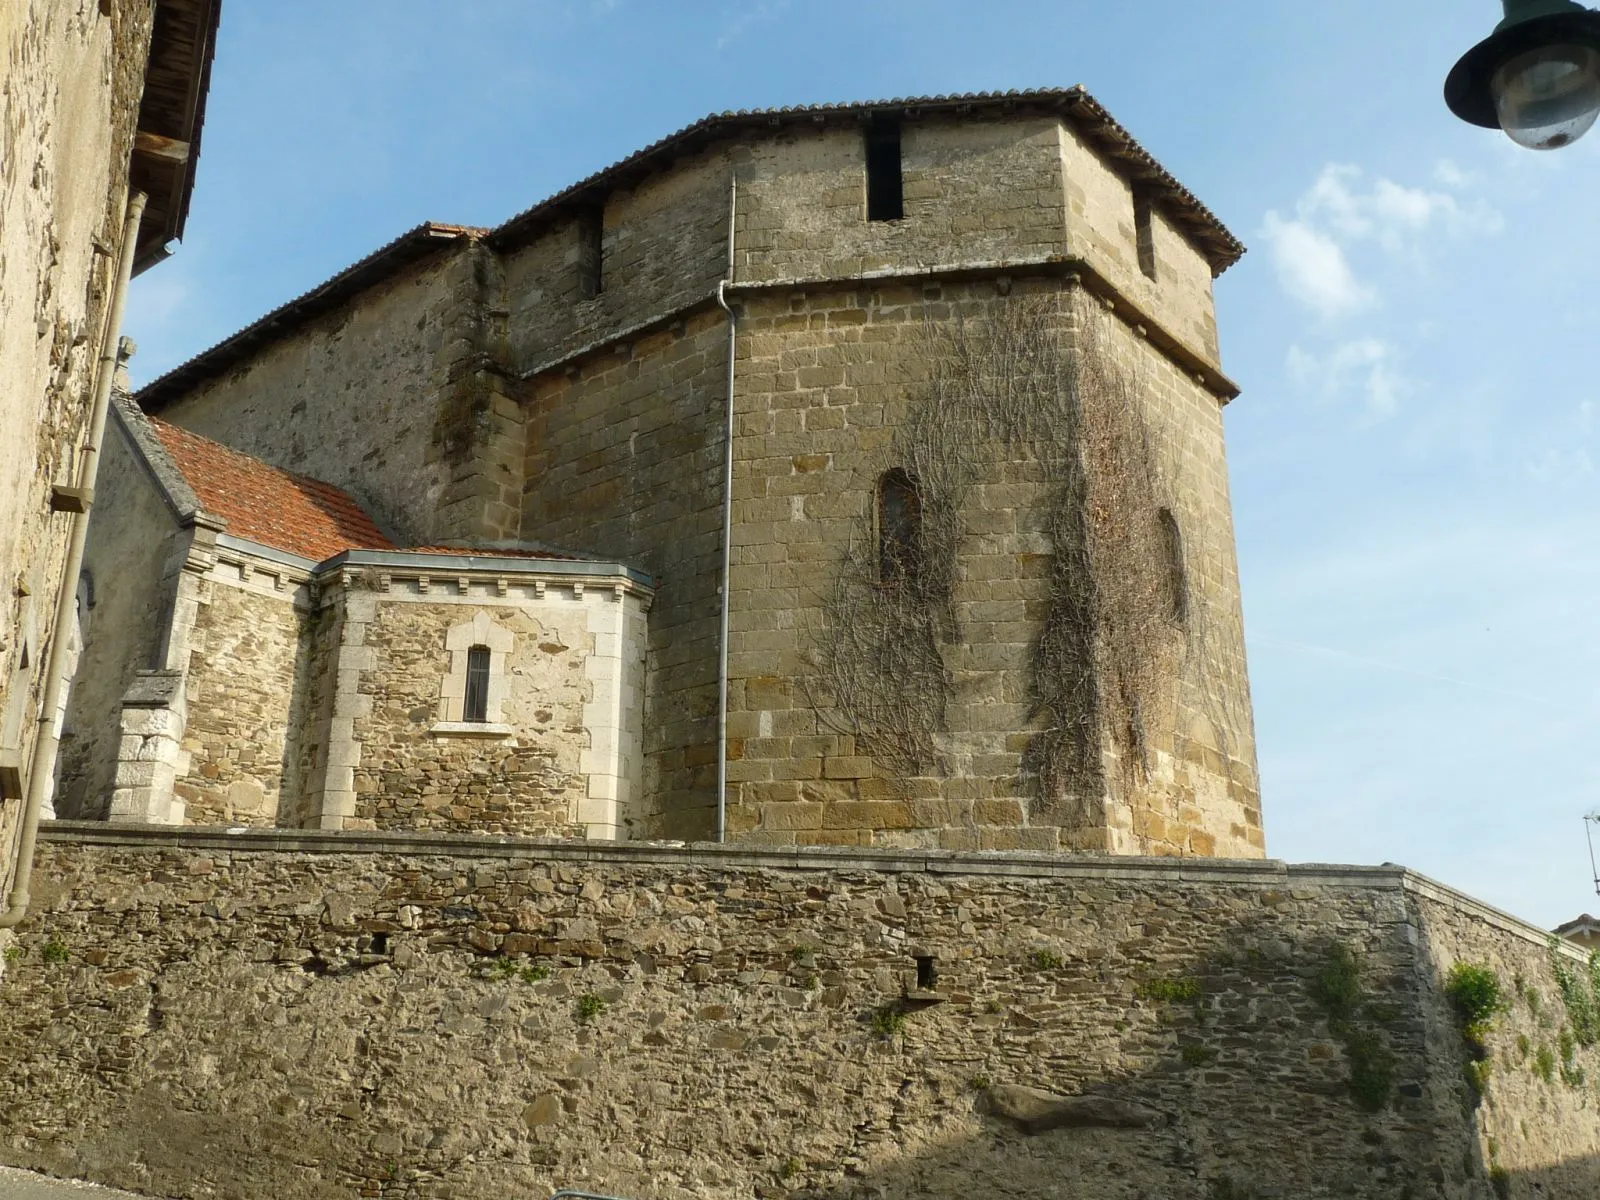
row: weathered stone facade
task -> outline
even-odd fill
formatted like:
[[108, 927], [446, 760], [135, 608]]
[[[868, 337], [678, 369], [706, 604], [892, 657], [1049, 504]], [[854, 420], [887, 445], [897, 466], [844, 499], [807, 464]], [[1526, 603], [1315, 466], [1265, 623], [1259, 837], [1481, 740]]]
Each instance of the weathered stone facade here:
[[[236, 534], [277, 538], [302, 547], [339, 543], [341, 531], [308, 531], [272, 505], [313, 484], [311, 511], [350, 502], [335, 491], [254, 464], [255, 475], [202, 482], [193, 475], [239, 467], [239, 456], [204, 441], [160, 431], [131, 405], [119, 400], [106, 450], [112, 517], [94, 526], [85, 558], [88, 578], [116, 580], [137, 547], [140, 565], [92, 625], [91, 679], [68, 710], [74, 731], [61, 786], [63, 815], [140, 822], [324, 828], [427, 828], [617, 838], [640, 823], [645, 615], [652, 594], [647, 577], [622, 566], [555, 555], [348, 550], [321, 561]], [[235, 534], [221, 514], [208, 511], [194, 488], [219, 485], [258, 494]], [[464, 714], [467, 661], [475, 645], [487, 652], [486, 712]]]
[[[1243, 249], [1079, 90], [779, 114], [769, 123], [715, 117], [491, 231], [423, 225], [314, 293], [145, 389], [138, 401], [176, 424], [351, 491], [406, 544], [551, 546], [634, 565], [658, 579], [645, 666], [642, 788], [623, 833], [702, 837], [716, 830], [724, 423], [731, 403], [733, 469], [726, 809], [728, 836], [758, 841], [1255, 856], [1264, 852], [1220, 410], [1235, 389], [1220, 372], [1211, 282]], [[1124, 392], [1041, 449], [1010, 434], [981, 437], [959, 500], [927, 494], [960, 527], [947, 551], [949, 583], [918, 647], [927, 695], [891, 694], [886, 704], [911, 709], [916, 755], [894, 754], [880, 705], [851, 705], [818, 668], [841, 627], [827, 597], [880, 530], [876, 488], [902, 462], [906, 430], [936, 411], [959, 344], [973, 350], [1020, 311], [1048, 313], [1039, 328], [1057, 383], [1096, 371]], [[900, 217], [867, 220], [865, 134], [889, 121], [898, 137]], [[1136, 622], [1098, 598], [1127, 576], [1151, 584]], [[1081, 402], [1034, 372], [1035, 408]], [[1070, 687], [1040, 645], [1073, 640]], [[1086, 594], [1064, 618], [1063, 577]], [[1084, 538], [1060, 540], [1062, 513]]]
[[[73, 510], [91, 498], [79, 494], [97, 365], [116, 356], [118, 330], [109, 327], [112, 292], [122, 258], [138, 271], [165, 256], [167, 244], [182, 235], [197, 156], [219, 0], [168, 0], [158, 21], [156, 0], [15, 0], [0, 10], [0, 52], [5, 84], [0, 93], [0, 430], [0, 656], [0, 895], [9, 895], [22, 796], [30, 784], [57, 611], [86, 600], [78, 579], [64, 579]], [[124, 223], [133, 191], [155, 194], [129, 244], [124, 245]]]
[[[170, 1196], [480, 1197], [547, 1194], [559, 1185], [636, 1197], [1054, 1194], [1183, 1200], [1275, 1196], [1356, 1200], [1592, 1196], [1600, 1185], [1595, 1049], [1555, 1050], [1567, 1014], [1550, 952], [1537, 931], [1401, 869], [851, 849], [601, 846], [440, 837], [130, 830], [80, 824], [48, 832], [37, 917], [5, 973], [0, 1019], [0, 1159]], [[1481, 1102], [1464, 1077], [1471, 1057], [1444, 982], [1458, 961], [1492, 969], [1511, 1003], [1489, 1033]]]
[[[51, 486], [72, 484], [88, 415], [88, 400], [126, 207], [128, 169], [151, 34], [153, 0], [120, 0], [106, 16], [94, 4], [23, 0], [0, 11], [0, 40], [6, 83], [0, 102], [0, 430], [0, 553], [0, 768], [16, 780], [31, 757], [52, 624], [59, 594], [70, 517], [51, 511]], [[7, 886], [20, 797], [0, 797], [0, 888]]]

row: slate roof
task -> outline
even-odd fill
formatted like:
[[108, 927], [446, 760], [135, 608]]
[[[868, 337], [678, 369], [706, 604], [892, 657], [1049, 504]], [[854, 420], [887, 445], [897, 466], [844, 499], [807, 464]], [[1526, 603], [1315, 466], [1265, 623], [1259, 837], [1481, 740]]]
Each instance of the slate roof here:
[[856, 123], [887, 116], [911, 119], [929, 116], [1005, 115], [1029, 111], [1052, 113], [1069, 122], [1132, 181], [1148, 193], [1165, 214], [1198, 247], [1218, 276], [1242, 257], [1246, 248], [1197, 197], [1187, 190], [1081, 86], [1063, 88], [983, 92], [725, 112], [706, 116], [546, 199], [492, 229], [435, 222], [419, 224], [321, 284], [144, 386], [135, 396], [142, 410], [153, 413], [206, 380], [212, 379], [315, 316], [335, 308], [407, 266], [464, 240], [482, 239], [501, 251], [520, 245], [555, 223], [591, 209], [613, 189], [636, 186], [646, 176], [669, 169], [675, 160], [738, 133]]
[[282, 470], [165, 421], [149, 418], [158, 438], [198, 497], [204, 511], [227, 521], [228, 534], [319, 562], [348, 549], [395, 549], [393, 543], [349, 494], [329, 484]]

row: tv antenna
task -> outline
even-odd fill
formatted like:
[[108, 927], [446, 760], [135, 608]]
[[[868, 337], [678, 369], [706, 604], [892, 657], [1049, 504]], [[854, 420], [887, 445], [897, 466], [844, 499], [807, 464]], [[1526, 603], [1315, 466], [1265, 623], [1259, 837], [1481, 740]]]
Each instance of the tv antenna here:
[[1600, 824], [1600, 808], [1585, 814], [1584, 819], [1589, 851], [1591, 862], [1591, 872], [1597, 894], [1600, 894], [1600, 868], [1596, 868], [1596, 861], [1594, 843], [1594, 827]]

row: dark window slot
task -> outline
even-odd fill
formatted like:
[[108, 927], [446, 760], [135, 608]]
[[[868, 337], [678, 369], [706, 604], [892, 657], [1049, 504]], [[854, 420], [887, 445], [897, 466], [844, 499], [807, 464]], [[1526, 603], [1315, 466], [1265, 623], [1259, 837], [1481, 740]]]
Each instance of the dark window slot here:
[[585, 300], [597, 297], [603, 289], [603, 209], [595, 208], [584, 213], [578, 220], [579, 251], [578, 256], [578, 288], [580, 298]]
[[1153, 226], [1153, 204], [1148, 194], [1136, 192], [1134, 199], [1136, 238], [1138, 259], [1141, 270], [1147, 277], [1153, 280], [1157, 278], [1157, 268], [1155, 252]]
[[869, 127], [866, 133], [867, 215], [869, 221], [886, 221], [899, 220], [904, 216], [901, 132], [898, 123], [878, 123]]

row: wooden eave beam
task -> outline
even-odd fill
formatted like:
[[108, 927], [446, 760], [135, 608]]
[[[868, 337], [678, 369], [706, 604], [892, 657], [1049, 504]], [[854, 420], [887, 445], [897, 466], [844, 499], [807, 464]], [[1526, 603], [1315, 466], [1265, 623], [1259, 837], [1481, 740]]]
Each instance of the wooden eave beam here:
[[134, 151], [163, 161], [181, 165], [189, 161], [192, 143], [146, 131], [139, 131], [135, 136]]

